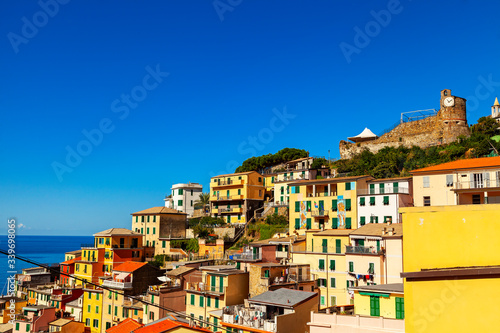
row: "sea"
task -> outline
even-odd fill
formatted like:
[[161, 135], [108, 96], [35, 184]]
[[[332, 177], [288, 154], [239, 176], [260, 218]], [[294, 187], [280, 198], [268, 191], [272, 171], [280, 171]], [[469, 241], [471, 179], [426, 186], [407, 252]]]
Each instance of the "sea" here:
[[[15, 253], [20, 256], [27, 258], [31, 261], [41, 264], [55, 264], [65, 261], [64, 253], [80, 249], [82, 244], [90, 244], [94, 242], [94, 237], [90, 236], [38, 236], [16, 235], [15, 240]], [[38, 266], [33, 264], [25, 262], [18, 258], [16, 260], [14, 269], [9, 268], [8, 256], [0, 253], [0, 294], [5, 295], [7, 292], [7, 279], [10, 271], [15, 271], [22, 274], [22, 269]], [[2, 235], [0, 238], [0, 249], [8, 251], [8, 237]]]

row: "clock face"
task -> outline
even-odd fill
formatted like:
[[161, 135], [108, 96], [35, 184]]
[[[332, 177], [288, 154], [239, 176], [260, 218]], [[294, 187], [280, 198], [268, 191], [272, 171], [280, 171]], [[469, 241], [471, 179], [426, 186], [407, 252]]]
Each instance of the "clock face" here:
[[443, 105], [447, 107], [455, 106], [454, 105], [454, 98], [452, 97], [445, 97], [443, 101]]

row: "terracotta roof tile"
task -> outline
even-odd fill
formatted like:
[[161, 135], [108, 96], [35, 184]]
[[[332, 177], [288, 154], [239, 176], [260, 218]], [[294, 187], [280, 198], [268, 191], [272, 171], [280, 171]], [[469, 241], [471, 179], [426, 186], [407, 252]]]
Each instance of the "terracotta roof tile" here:
[[79, 257], [76, 257], [73, 259], [68, 260], [60, 263], [62, 264], [60, 265], [70, 265], [75, 263], [75, 261], [81, 260], [81, 256], [77, 256]]
[[106, 330], [106, 333], [129, 333], [140, 328], [145, 325], [139, 323], [133, 319], [132, 318], [128, 318], [123, 321], [117, 325], [110, 328]]
[[210, 330], [198, 327], [190, 327], [189, 324], [171, 320], [167, 318], [164, 318], [159, 320], [137, 329], [132, 332], [137, 333], [151, 333], [164, 332], [168, 332], [177, 328], [185, 328], [194, 332], [212, 332]]
[[137, 233], [129, 229], [123, 228], [111, 228], [94, 234], [94, 236], [108, 236], [127, 235], [141, 235], [143, 234]]
[[432, 166], [414, 170], [410, 171], [412, 174], [436, 172], [452, 170], [475, 169], [489, 168], [500, 167], [500, 156], [496, 157], [490, 157], [470, 159], [466, 159], [449, 162]]
[[187, 214], [174, 209], [161, 206], [157, 207], [154, 207], [133, 213], [130, 215], [137, 215], [156, 214], [174, 214], [187, 215]]
[[148, 264], [144, 262], [138, 262], [128, 261], [124, 263], [117, 266], [113, 269], [113, 271], [126, 272], [133, 272], [138, 269]]

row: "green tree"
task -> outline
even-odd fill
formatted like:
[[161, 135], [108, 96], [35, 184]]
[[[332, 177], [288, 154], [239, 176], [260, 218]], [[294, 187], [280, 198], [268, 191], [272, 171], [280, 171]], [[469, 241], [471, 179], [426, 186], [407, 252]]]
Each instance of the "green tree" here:
[[199, 199], [194, 202], [195, 206], [195, 209], [203, 208], [203, 209], [205, 213], [209, 211], [208, 210], [210, 203], [210, 194], [208, 193], [200, 193], [199, 198]]

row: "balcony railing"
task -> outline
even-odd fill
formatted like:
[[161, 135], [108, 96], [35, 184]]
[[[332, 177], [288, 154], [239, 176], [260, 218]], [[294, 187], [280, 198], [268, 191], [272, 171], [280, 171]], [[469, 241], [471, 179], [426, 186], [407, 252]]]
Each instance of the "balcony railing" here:
[[225, 286], [216, 285], [216, 286], [207, 285], [206, 283], [200, 282], [196, 282], [190, 283], [188, 282], [186, 291], [187, 290], [211, 293], [221, 294], [225, 293]]
[[491, 180], [483, 179], [484, 180], [476, 181], [467, 181], [455, 182], [454, 185], [454, 189], [476, 189], [493, 188], [500, 187], [500, 180], [496, 180], [496, 179]]
[[366, 254], [381, 254], [383, 253], [382, 250], [378, 250], [374, 247], [356, 246], [346, 246], [346, 253]]
[[119, 289], [133, 289], [132, 282], [119, 282], [107, 280], [106, 280], [104, 281], [103, 281], [102, 285], [107, 287]]
[[262, 254], [260, 253], [240, 253], [232, 255], [232, 259], [235, 260], [261, 260], [262, 258]]
[[366, 195], [387, 194], [409, 194], [409, 189], [405, 187], [398, 187], [396, 188], [392, 187], [390, 188], [386, 188], [380, 189], [382, 188], [362, 189], [358, 189], [357, 192], [358, 195]]
[[312, 217], [324, 217], [329, 215], [329, 212], [330, 211], [322, 209], [324, 210], [312, 210], [311, 215], [312, 213]]
[[336, 196], [337, 194], [337, 192], [336, 191], [333, 191], [329, 192], [325, 192], [307, 193], [306, 196], [309, 197], [321, 197]]
[[90, 249], [95, 248], [96, 248], [95, 244], [81, 244], [81, 248], [85, 248], [87, 249], [92, 248]]

